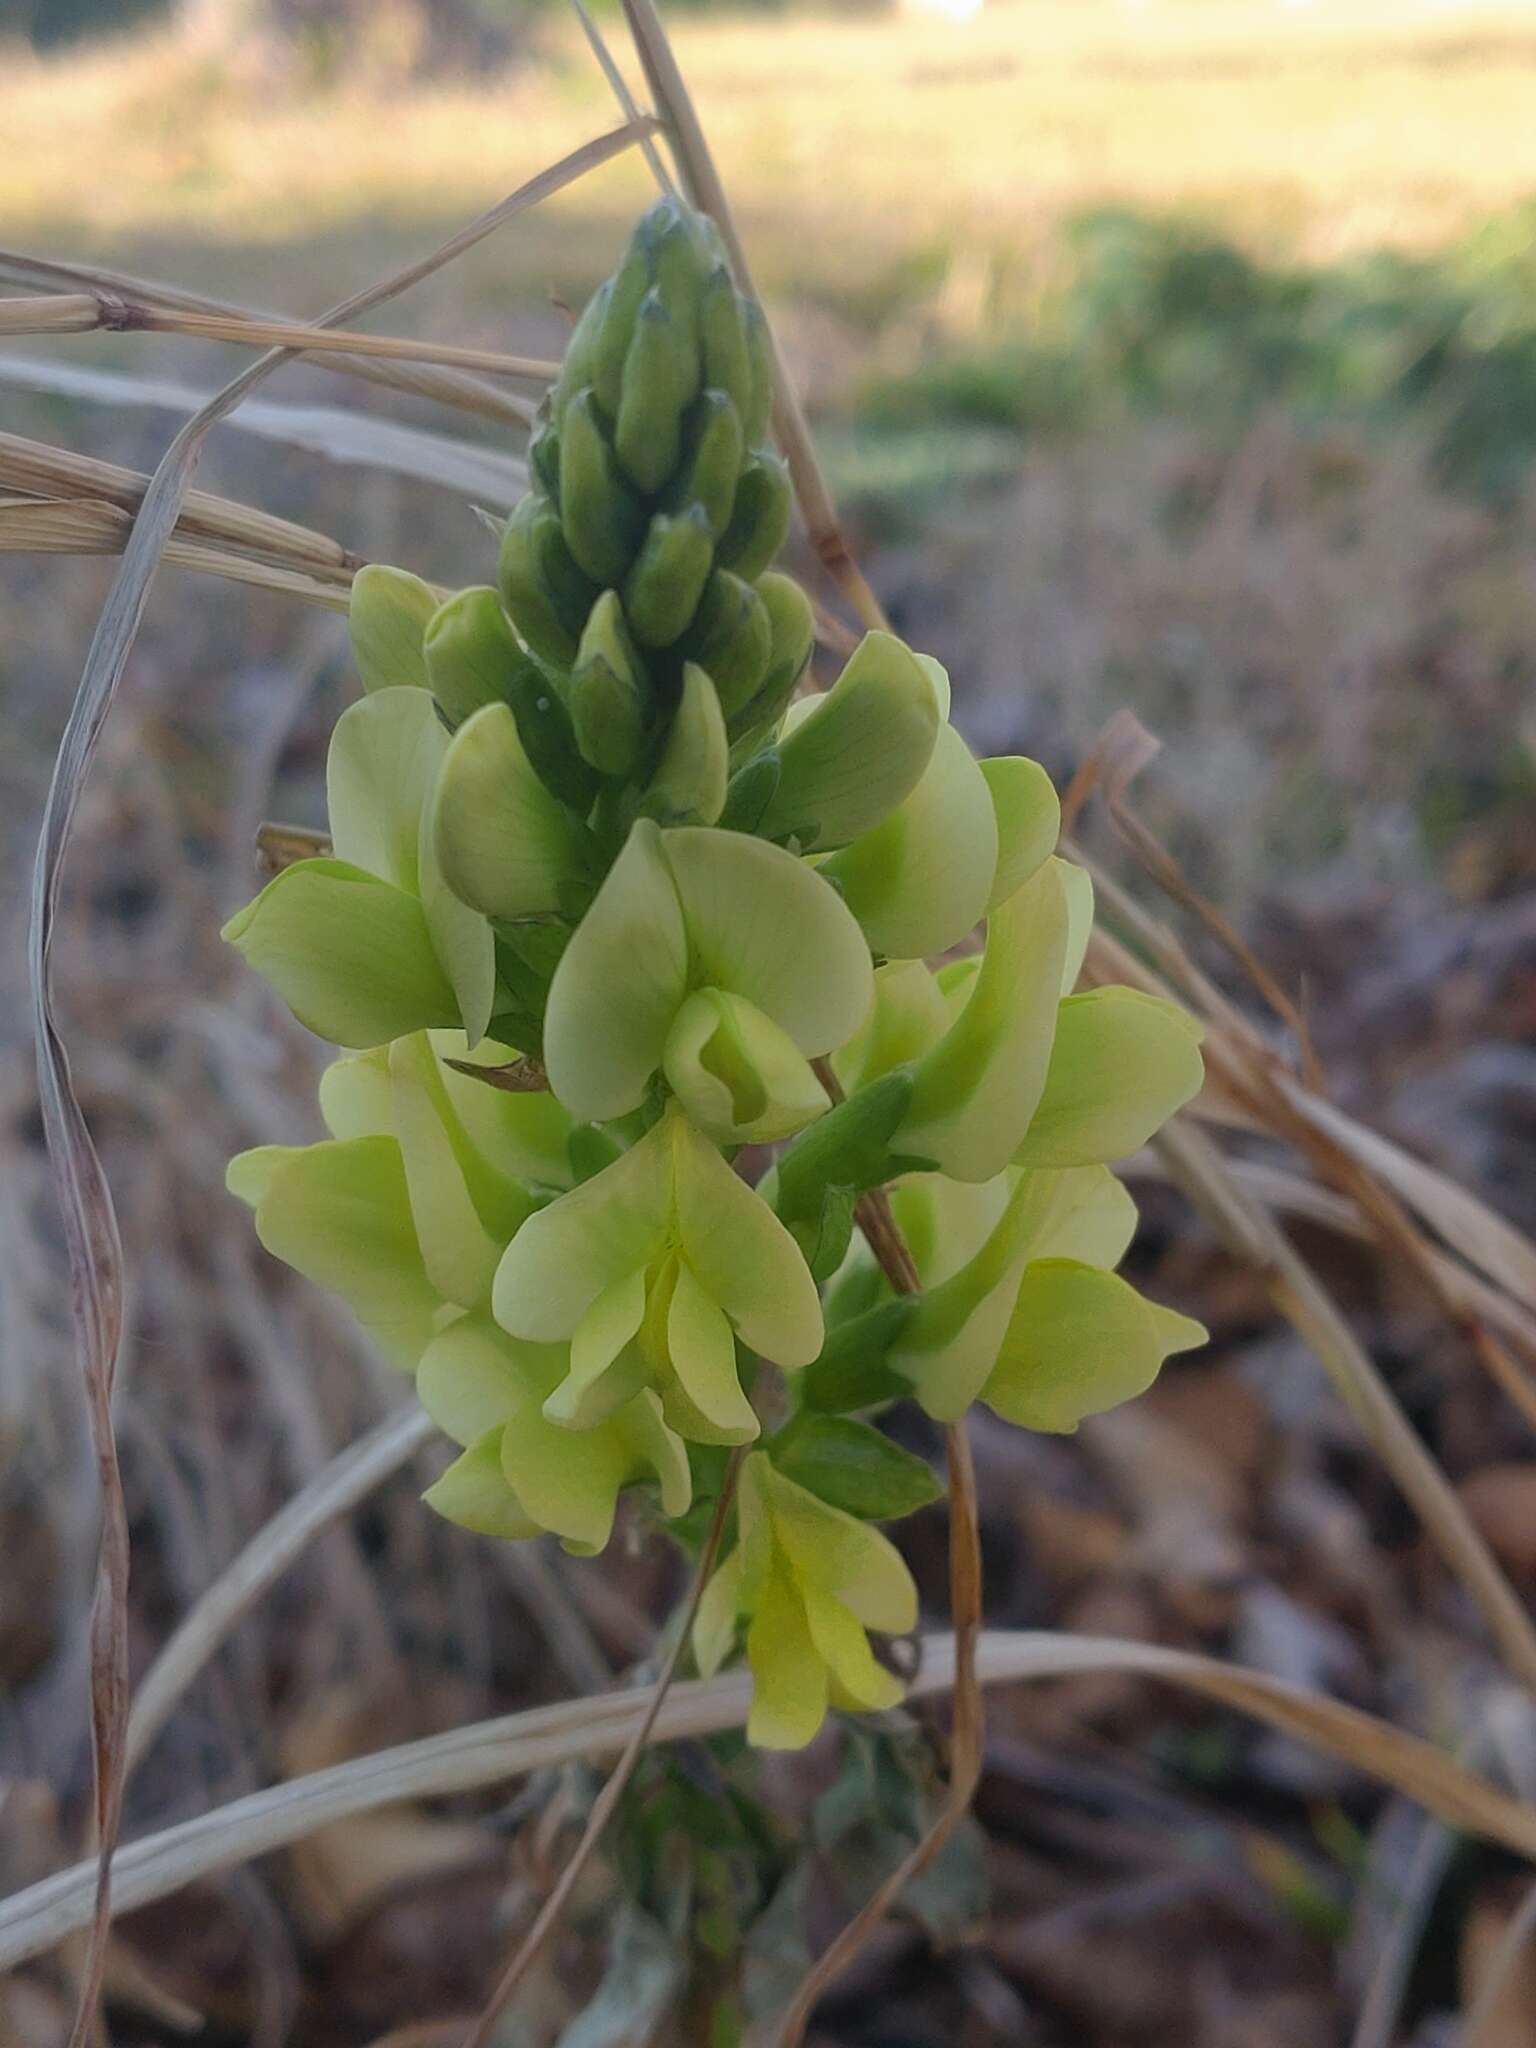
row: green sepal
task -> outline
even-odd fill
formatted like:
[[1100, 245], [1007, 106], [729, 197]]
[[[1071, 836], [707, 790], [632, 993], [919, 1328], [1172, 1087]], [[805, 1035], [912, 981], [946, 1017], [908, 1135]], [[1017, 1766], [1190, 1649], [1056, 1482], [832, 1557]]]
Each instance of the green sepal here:
[[498, 558], [497, 579], [502, 598], [518, 636], [534, 655], [564, 670], [575, 656], [580, 626], [597, 594], [597, 586], [583, 575], [566, 546], [559, 516], [543, 496], [531, 492], [519, 503], [508, 520]]
[[765, 571], [783, 546], [789, 532], [793, 495], [786, 465], [772, 450], [757, 449], [741, 470], [730, 515], [718, 547], [718, 562], [750, 581]]
[[353, 578], [349, 602], [349, 628], [354, 663], [366, 692], [402, 685], [428, 686], [428, 676], [423, 653], [423, 637], [440, 601], [438, 593], [417, 575], [388, 565], [368, 563]]
[[573, 1186], [580, 1185], [613, 1164], [620, 1156], [624, 1148], [602, 1125], [589, 1123], [576, 1125], [568, 1138], [568, 1151]]
[[796, 1386], [801, 1407], [815, 1413], [840, 1414], [874, 1408], [912, 1395], [912, 1384], [888, 1363], [888, 1355], [908, 1325], [916, 1298], [902, 1297], [885, 1302], [829, 1330], [821, 1354], [797, 1377]]
[[904, 1171], [919, 1170], [916, 1162], [894, 1158], [889, 1145], [910, 1107], [913, 1085], [911, 1073], [904, 1069], [887, 1074], [839, 1104], [801, 1134], [777, 1162], [775, 1208], [783, 1221], [818, 1219], [824, 1190], [831, 1186], [859, 1193], [882, 1184]]
[[748, 761], [731, 776], [719, 822], [722, 828], [747, 833], [755, 833], [777, 787], [780, 769], [777, 751], [771, 747]]
[[580, 755], [568, 710], [549, 677], [532, 661], [524, 658], [508, 678], [507, 695], [529, 763], [549, 793], [582, 815], [589, 811], [600, 786], [598, 775]]
[[772, 651], [773, 628], [765, 605], [752, 585], [727, 570], [717, 569], [709, 577], [693, 621], [679, 650], [709, 672], [727, 720], [750, 701], [764, 681]]
[[506, 701], [513, 671], [531, 665], [511, 630], [496, 589], [478, 585], [458, 592], [434, 611], [426, 630], [423, 650], [429, 687], [448, 721], [456, 727], [486, 704]]
[[828, 1186], [822, 1189], [819, 1212], [815, 1217], [789, 1220], [786, 1224], [799, 1247], [818, 1286], [831, 1279], [843, 1264], [852, 1241], [857, 1196], [852, 1189]]
[[690, 624], [709, 576], [713, 555], [713, 537], [706, 511], [696, 504], [675, 515], [662, 512], [655, 514], [623, 585], [624, 610], [635, 639], [644, 647], [660, 649], [672, 645]]
[[875, 1426], [843, 1416], [803, 1411], [764, 1445], [776, 1468], [825, 1502], [863, 1520], [884, 1521], [904, 1517], [944, 1497], [945, 1488], [925, 1460], [901, 1448]]

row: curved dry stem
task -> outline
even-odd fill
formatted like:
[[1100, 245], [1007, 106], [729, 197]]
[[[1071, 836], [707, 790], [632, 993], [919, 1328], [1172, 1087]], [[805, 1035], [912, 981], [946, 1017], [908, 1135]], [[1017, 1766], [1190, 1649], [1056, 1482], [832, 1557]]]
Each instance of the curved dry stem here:
[[[235, 1801], [121, 1849], [117, 1868], [113, 1910], [129, 1912], [200, 1879], [287, 1846], [336, 1821], [395, 1804], [467, 1791], [582, 1758], [621, 1753], [650, 1709], [650, 1693], [625, 1692], [537, 1708], [346, 1762]], [[1041, 1632], [983, 1631], [976, 1646], [977, 1677], [982, 1686], [1112, 1672], [1155, 1678], [1221, 1703], [1337, 1757], [1360, 1772], [1407, 1795], [1454, 1827], [1505, 1846], [1536, 1864], [1536, 1811], [1462, 1766], [1442, 1750], [1360, 1710], [1261, 1674], [1160, 1645]], [[87, 1861], [0, 1902], [0, 1971], [11, 1969], [91, 1924], [95, 1870]], [[650, 1739], [660, 1743], [744, 1726], [751, 1703], [750, 1676], [736, 1670], [717, 1679], [676, 1683], [656, 1715]], [[955, 1640], [947, 1635], [925, 1639], [911, 1697], [933, 1697], [953, 1689]]]

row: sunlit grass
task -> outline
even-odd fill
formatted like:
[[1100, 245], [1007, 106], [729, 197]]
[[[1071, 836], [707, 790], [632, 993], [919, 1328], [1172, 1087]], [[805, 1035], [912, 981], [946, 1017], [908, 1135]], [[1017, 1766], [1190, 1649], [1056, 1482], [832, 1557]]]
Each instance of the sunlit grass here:
[[[1423, 247], [1536, 190], [1536, 12], [1519, 5], [1464, 7], [1381, 0], [1290, 7], [1266, 0], [996, 0], [971, 24], [899, 15], [678, 20], [677, 44], [769, 281], [793, 271], [801, 289], [875, 310], [906, 274], [966, 244], [1008, 261], [1065, 212], [1103, 201], [1211, 214], [1237, 233], [1320, 258], [1379, 243]], [[46, 62], [8, 61], [0, 78], [0, 206], [11, 238], [63, 237], [98, 250], [138, 239], [256, 246], [328, 239], [363, 220], [389, 232], [471, 211], [610, 118], [613, 107], [581, 44], [556, 25], [540, 58], [506, 81], [407, 89], [355, 80], [339, 91], [306, 93], [257, 53], [180, 33]], [[640, 165], [617, 166], [564, 203], [564, 215], [625, 217], [645, 188]], [[561, 285], [573, 243], [558, 225], [519, 238], [520, 260]], [[583, 279], [606, 252], [581, 245]]]

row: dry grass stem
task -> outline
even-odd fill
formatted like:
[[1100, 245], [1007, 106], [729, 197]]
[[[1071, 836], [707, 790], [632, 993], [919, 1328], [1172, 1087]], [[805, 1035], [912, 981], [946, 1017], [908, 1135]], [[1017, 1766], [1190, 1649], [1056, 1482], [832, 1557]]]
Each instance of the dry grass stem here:
[[[189, 491], [175, 529], [180, 538], [204, 541], [303, 570], [315, 577], [348, 584], [362, 560], [327, 535], [213, 494]], [[137, 513], [149, 481], [143, 473], [0, 432], [0, 484], [30, 496], [100, 501], [129, 514]]]
[[[374, 357], [338, 358], [316, 353], [316, 366], [339, 375], [348, 375], [526, 430], [536, 409], [526, 398], [460, 372], [431, 365], [396, 363]], [[104, 293], [135, 302], [245, 321], [273, 319], [268, 313], [103, 267], [62, 263], [0, 248], [0, 277], [15, 283], [71, 285], [79, 289], [69, 296], [90, 297], [94, 305]]]

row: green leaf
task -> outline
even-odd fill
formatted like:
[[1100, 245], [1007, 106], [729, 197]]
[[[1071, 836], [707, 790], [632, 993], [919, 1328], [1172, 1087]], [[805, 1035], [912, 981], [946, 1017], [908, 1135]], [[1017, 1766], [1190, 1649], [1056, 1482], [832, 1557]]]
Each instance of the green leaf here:
[[829, 1330], [823, 1350], [796, 1382], [800, 1404], [808, 1411], [836, 1414], [877, 1407], [911, 1395], [913, 1385], [889, 1364], [889, 1354], [909, 1322], [914, 1306], [913, 1297], [887, 1301]]
[[820, 1413], [801, 1413], [765, 1446], [777, 1469], [826, 1502], [864, 1520], [881, 1521], [903, 1517], [943, 1497], [944, 1487], [925, 1460], [899, 1447], [874, 1426], [852, 1419]]
[[557, 2048], [638, 2048], [657, 2039], [660, 2028], [684, 1987], [688, 1962], [681, 1945], [654, 1919], [627, 1900], [619, 1906], [611, 1928], [609, 1953], [601, 1980], [587, 2005], [559, 2037]]

